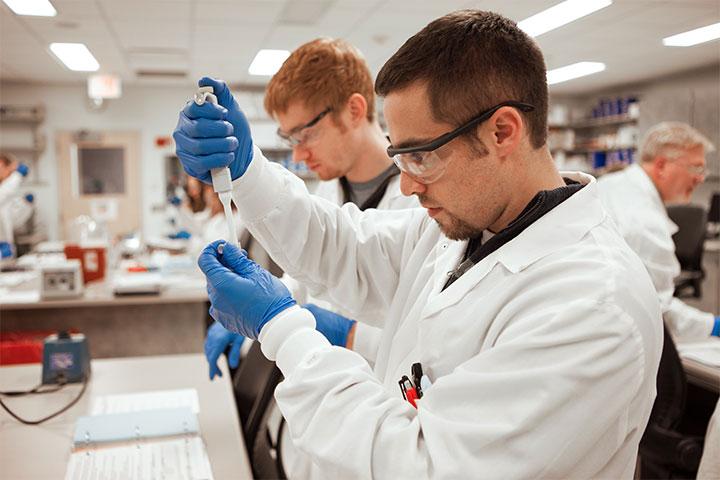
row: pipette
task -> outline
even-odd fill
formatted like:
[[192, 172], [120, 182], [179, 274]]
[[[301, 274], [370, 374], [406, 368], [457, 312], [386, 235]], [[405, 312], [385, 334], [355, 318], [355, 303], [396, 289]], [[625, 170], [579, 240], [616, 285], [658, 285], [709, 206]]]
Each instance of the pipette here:
[[[225, 214], [228, 231], [228, 236], [227, 241], [233, 245], [240, 247], [237, 236], [234, 217], [231, 209], [232, 193], [232, 180], [229, 168], [225, 167], [211, 169], [211, 173], [213, 188], [218, 195]], [[214, 94], [213, 86], [205, 86], [199, 88], [194, 96], [194, 100], [197, 105], [203, 105], [206, 101], [217, 105], [217, 98]]]

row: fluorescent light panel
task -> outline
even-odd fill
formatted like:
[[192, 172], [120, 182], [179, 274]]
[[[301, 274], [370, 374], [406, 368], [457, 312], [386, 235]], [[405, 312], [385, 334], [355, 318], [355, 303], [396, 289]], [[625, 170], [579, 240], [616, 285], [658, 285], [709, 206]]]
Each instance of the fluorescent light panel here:
[[271, 76], [276, 73], [290, 54], [290, 52], [286, 50], [281, 50], [261, 49], [256, 55], [248, 69], [249, 74], [260, 76]]
[[566, 0], [551, 7], [518, 23], [518, 27], [527, 33], [530, 37], [536, 37], [550, 31], [560, 27], [608, 6], [612, 4], [612, 0]]
[[49, 1], [50, 0], [3, 0], [6, 5], [17, 15], [42, 16], [53, 17], [57, 15], [57, 11]]
[[100, 65], [84, 43], [52, 43], [49, 48], [57, 58], [71, 70], [76, 71], [97, 71]]
[[662, 43], [666, 46], [686, 47], [695, 45], [720, 38], [720, 22], [664, 38]]
[[581, 62], [554, 69], [547, 72], [547, 81], [548, 85], [556, 84], [600, 72], [605, 70], [605, 64], [598, 62]]

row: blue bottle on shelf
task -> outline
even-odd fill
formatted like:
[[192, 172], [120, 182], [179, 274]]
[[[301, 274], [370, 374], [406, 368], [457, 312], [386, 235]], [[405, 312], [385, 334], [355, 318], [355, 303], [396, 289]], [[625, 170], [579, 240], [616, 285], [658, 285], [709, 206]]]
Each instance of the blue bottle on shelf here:
[[596, 151], [591, 153], [592, 159], [592, 165], [594, 170], [600, 169], [605, 167], [607, 159], [606, 152]]

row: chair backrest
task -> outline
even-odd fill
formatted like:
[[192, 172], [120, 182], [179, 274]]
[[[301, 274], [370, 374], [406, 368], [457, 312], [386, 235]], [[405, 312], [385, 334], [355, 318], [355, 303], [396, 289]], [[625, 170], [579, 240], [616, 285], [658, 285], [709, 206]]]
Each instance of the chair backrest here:
[[720, 192], [716, 192], [711, 196], [710, 206], [708, 214], [708, 222], [720, 223]]
[[692, 270], [697, 271], [702, 269], [702, 263], [703, 247], [707, 229], [707, 213], [703, 207], [694, 205], [679, 205], [667, 207], [668, 217], [678, 226], [679, 230], [673, 237], [676, 249], [676, 255], [680, 263], [683, 270]]
[[282, 374], [273, 362], [267, 360], [261, 351], [259, 342], [255, 342], [242, 362], [233, 379], [235, 397], [239, 416], [242, 424], [246, 447], [250, 458], [252, 458], [252, 451], [264, 414], [270, 403], [275, 388], [282, 378]]
[[685, 410], [686, 394], [686, 378], [682, 364], [673, 340], [667, 328], [664, 325], [664, 344], [658, 370], [656, 385], [657, 389], [657, 396], [650, 417], [649, 423], [653, 423], [665, 429], [674, 429], [680, 424]]

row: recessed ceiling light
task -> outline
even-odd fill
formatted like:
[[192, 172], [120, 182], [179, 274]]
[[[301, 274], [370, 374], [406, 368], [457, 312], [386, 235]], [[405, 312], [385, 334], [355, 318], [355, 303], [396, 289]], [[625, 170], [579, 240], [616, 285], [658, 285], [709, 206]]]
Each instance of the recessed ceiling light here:
[[596, 62], [581, 62], [547, 71], [547, 81], [548, 85], [560, 83], [581, 77], [604, 71], [606, 67], [604, 63]]
[[261, 49], [256, 55], [249, 67], [248, 71], [251, 75], [266, 76], [271, 76], [276, 73], [290, 54], [290, 52], [286, 50]]
[[49, 0], [3, 0], [6, 5], [17, 15], [42, 16], [52, 17], [57, 15], [57, 12]]
[[608, 6], [612, 4], [612, 0], [566, 0], [551, 7], [518, 23], [518, 27], [527, 33], [530, 37], [536, 37], [550, 31], [560, 27]]
[[685, 32], [664, 38], [662, 43], [666, 46], [673, 46], [684, 47], [696, 45], [702, 43], [720, 38], [720, 22]]
[[77, 71], [97, 71], [100, 65], [84, 43], [51, 43], [50, 49], [56, 57], [62, 61], [70, 70]]

